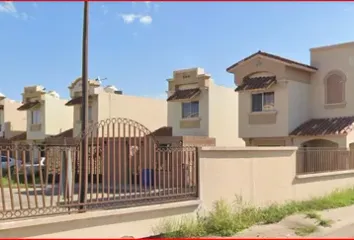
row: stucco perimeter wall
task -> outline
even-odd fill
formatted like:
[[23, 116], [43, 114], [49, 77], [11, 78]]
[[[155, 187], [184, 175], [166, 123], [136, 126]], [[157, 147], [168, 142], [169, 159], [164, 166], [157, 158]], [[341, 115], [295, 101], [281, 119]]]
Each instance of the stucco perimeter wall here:
[[153, 235], [165, 221], [177, 221], [189, 216], [194, 217], [200, 205], [200, 201], [196, 200], [182, 202], [162, 204], [113, 210], [108, 210], [96, 211], [78, 214], [64, 215], [53, 217], [47, 217], [0, 223], [0, 236], [3, 238], [92, 238], [118, 238], [130, 236], [137, 238], [146, 237]]
[[215, 201], [222, 199], [232, 203], [240, 198], [246, 203], [250, 203], [254, 205], [263, 206], [273, 203], [283, 203], [289, 200], [305, 200], [317, 196], [322, 196], [336, 189], [350, 187], [354, 185], [354, 172], [343, 172], [307, 175], [303, 175], [297, 176], [295, 167], [296, 159], [296, 147], [256, 147], [234, 148], [210, 147], [203, 147], [200, 152], [200, 198], [205, 209], [210, 209]]
[[222, 199], [232, 203], [241, 198], [246, 203], [263, 206], [273, 203], [283, 203], [289, 200], [305, 200], [312, 197], [325, 195], [337, 189], [350, 187], [354, 185], [354, 171], [339, 172], [297, 176], [295, 171], [296, 155], [296, 147], [204, 147], [200, 149], [199, 174], [200, 186], [199, 191], [200, 199], [191, 201], [169, 203], [112, 210], [103, 210], [78, 214], [65, 215], [24, 220], [5, 223], [0, 222], [0, 236], [4, 238], [18, 237], [57, 238], [117, 238], [125, 236], [132, 236], [136, 238], [151, 236], [156, 228], [168, 219], [179, 220], [186, 216], [196, 216], [197, 212], [201, 213], [211, 208], [216, 201]]

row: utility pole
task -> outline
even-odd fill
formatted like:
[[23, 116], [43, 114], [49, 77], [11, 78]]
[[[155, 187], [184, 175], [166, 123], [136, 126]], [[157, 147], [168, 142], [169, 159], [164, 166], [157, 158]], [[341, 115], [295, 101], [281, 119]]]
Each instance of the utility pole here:
[[82, 212], [86, 211], [87, 189], [88, 178], [87, 173], [87, 158], [88, 152], [87, 146], [88, 138], [87, 134], [88, 116], [88, 40], [89, 10], [89, 2], [84, 0], [83, 28], [82, 51], [82, 80], [81, 78], [82, 84], [82, 107], [81, 109], [82, 113], [81, 130], [82, 134], [81, 143], [81, 170], [80, 168], [81, 174], [81, 182], [80, 203], [80, 211]]

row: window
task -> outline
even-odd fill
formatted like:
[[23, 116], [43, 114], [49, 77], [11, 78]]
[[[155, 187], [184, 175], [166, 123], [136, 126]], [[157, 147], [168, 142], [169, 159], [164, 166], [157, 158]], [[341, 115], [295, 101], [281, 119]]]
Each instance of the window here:
[[327, 75], [325, 79], [325, 104], [339, 104], [344, 102], [345, 100], [345, 75], [341, 72], [336, 71]]
[[34, 124], [40, 124], [41, 122], [41, 117], [40, 110], [39, 109], [31, 111], [31, 123]]
[[198, 117], [199, 115], [199, 102], [197, 101], [194, 102], [182, 103], [182, 118], [191, 118]]
[[[92, 106], [89, 106], [88, 109], [88, 121], [92, 121]], [[79, 111], [80, 109], [80, 120], [82, 120], [83, 119], [82, 114], [83, 114], [82, 109], [82, 107], [80, 107]]]
[[269, 111], [274, 109], [274, 92], [268, 92], [266, 93], [252, 94], [252, 112], [258, 112], [265, 111]]

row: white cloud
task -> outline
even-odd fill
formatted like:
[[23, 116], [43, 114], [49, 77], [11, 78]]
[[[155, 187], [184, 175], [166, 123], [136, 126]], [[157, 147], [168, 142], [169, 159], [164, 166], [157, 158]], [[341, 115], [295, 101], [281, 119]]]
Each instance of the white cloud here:
[[119, 14], [120, 18], [125, 22], [123, 23], [130, 24], [136, 22], [138, 22], [142, 24], [147, 25], [151, 24], [153, 19], [152, 16], [152, 12], [157, 12], [159, 7], [159, 5], [149, 1], [139, 3], [137, 2], [132, 2], [132, 9], [134, 13], [123, 14]]
[[0, 12], [5, 13], [12, 14], [16, 14], [17, 12], [17, 10], [15, 6], [12, 1], [6, 1], [0, 5]]
[[144, 15], [134, 14], [122, 14], [120, 15], [123, 20], [126, 24], [130, 24], [134, 22], [134, 21], [138, 19], [140, 23], [147, 25], [152, 23], [152, 17], [148, 15], [142, 16]]
[[23, 12], [18, 12], [13, 2], [11, 1], [5, 1], [4, 3], [0, 4], [0, 13], [10, 14], [12, 16], [16, 18], [17, 18], [27, 21], [25, 20], [33, 19], [33, 17], [29, 16], [27, 13]]
[[152, 17], [147, 15], [148, 16], [143, 16], [139, 18], [141, 19], [139, 19], [142, 24], [146, 24], [147, 25], [152, 23]]
[[120, 15], [124, 22], [128, 24], [133, 23], [136, 19], [140, 17], [139, 15], [133, 14], [122, 14]]

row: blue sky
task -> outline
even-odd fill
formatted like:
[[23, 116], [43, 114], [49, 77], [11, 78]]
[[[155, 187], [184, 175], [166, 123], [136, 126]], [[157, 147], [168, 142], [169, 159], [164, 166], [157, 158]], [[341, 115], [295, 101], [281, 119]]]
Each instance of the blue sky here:
[[[205, 68], [218, 84], [234, 87], [233, 77], [224, 70], [235, 62], [259, 50], [267, 51], [309, 64], [309, 48], [354, 40], [354, 3], [303, 3], [211, 2], [177, 2], [173, 3], [159, 2], [91, 2], [90, 7], [89, 75], [92, 79], [96, 77], [107, 78], [104, 84], [113, 84], [127, 94], [154, 97], [165, 97], [166, 81], [172, 74], [173, 70], [199, 66]], [[74, 2], [0, 2], [0, 28], [2, 33], [0, 38], [1, 92], [10, 98], [20, 100], [23, 86], [39, 84], [44, 86], [49, 90], [55, 90], [63, 97], [69, 98], [68, 85], [81, 74], [82, 9], [84, 3]]]

